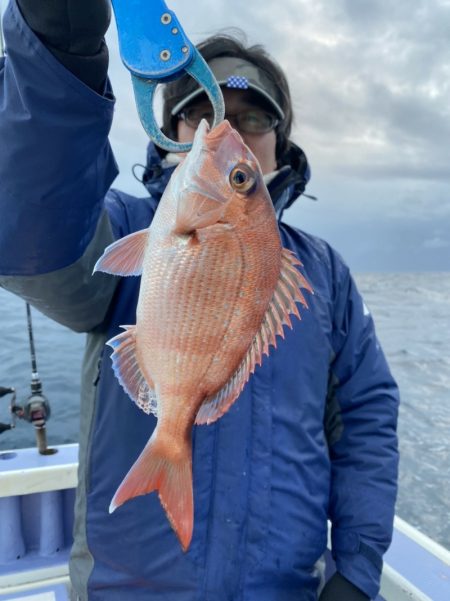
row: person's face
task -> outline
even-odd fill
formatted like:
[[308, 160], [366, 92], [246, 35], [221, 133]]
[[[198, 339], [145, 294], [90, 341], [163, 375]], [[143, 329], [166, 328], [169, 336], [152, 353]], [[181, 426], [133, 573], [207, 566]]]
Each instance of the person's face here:
[[[276, 170], [276, 135], [274, 130], [261, 134], [250, 134], [238, 130], [244, 141], [253, 153], [258, 161], [263, 174], [266, 174]], [[230, 89], [222, 89], [225, 103], [226, 113], [231, 116], [242, 111], [255, 108], [256, 104], [252, 103], [246, 90]], [[195, 130], [180, 119], [178, 122], [178, 141], [181, 143], [187, 143], [192, 142], [194, 138]], [[211, 110], [211, 106], [208, 100], [203, 100], [191, 106], [207, 111]], [[236, 123], [231, 119], [231, 125], [236, 128]]]

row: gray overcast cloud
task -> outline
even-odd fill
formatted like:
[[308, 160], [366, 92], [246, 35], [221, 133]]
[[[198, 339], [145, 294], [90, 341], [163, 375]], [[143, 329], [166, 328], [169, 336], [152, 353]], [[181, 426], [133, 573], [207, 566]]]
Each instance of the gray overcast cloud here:
[[[184, 0], [168, 0], [168, 6], [175, 12], [194, 43], [217, 31], [238, 26], [247, 34], [249, 43], [262, 43], [287, 72], [291, 87], [296, 117], [293, 138], [306, 151], [314, 174], [307, 191], [319, 197], [318, 203], [302, 198], [285, 215], [287, 221], [307, 231], [323, 237], [340, 251], [354, 270], [450, 270], [450, 0], [295, 0], [273, 1], [199, 0], [189, 3]], [[107, 36], [111, 52], [111, 77], [118, 101], [112, 141], [121, 172], [115, 186], [140, 195], [146, 193], [130, 174], [131, 164], [144, 161], [146, 137], [137, 119], [129, 76], [119, 59], [114, 25]]]

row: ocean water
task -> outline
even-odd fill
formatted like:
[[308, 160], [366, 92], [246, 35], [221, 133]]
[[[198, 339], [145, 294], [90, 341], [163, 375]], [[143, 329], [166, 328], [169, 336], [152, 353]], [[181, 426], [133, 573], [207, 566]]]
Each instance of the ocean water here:
[[[397, 514], [445, 546], [450, 549], [450, 272], [438, 273], [366, 274], [356, 274], [355, 279], [375, 320], [378, 335], [401, 390], [399, 433], [401, 458], [400, 465], [400, 480]], [[52, 415], [47, 427], [48, 445], [77, 441], [80, 367], [85, 339], [84, 335], [76, 334], [33, 311], [33, 321], [38, 368], [43, 384], [43, 389], [51, 404]], [[25, 303], [0, 288], [0, 328], [2, 339], [0, 347], [0, 386], [16, 387], [19, 403], [29, 395], [30, 359], [27, 333]], [[0, 450], [34, 446], [34, 434], [29, 424], [18, 421], [15, 429], [0, 435]], [[0, 399], [0, 422], [8, 421], [8, 396]]]

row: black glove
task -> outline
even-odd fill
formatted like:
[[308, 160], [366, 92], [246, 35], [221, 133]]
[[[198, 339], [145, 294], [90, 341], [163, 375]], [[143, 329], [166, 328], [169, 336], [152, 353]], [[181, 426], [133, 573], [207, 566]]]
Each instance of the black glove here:
[[319, 601], [369, 601], [369, 597], [364, 594], [361, 590], [356, 587], [340, 574], [336, 572], [326, 584], [319, 598]]
[[96, 91], [102, 92], [107, 73], [108, 63], [108, 51], [104, 40], [104, 36], [109, 25], [111, 17], [111, 10], [109, 0], [17, 0], [20, 9], [24, 18], [30, 27], [61, 63], [82, 81]]

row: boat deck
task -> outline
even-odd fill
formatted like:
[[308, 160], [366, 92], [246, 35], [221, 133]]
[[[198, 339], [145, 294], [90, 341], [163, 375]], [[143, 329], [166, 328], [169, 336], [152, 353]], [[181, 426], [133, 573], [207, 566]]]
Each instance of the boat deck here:
[[[48, 456], [40, 456], [34, 448], [0, 453], [0, 524], [8, 524], [8, 528], [2, 528], [0, 538], [0, 601], [69, 601], [68, 557], [72, 541], [73, 509], [77, 479], [78, 456], [78, 444], [58, 446], [58, 453]], [[415, 529], [401, 519], [396, 518], [392, 545], [385, 557], [380, 596], [375, 601], [450, 601], [450, 552]], [[329, 552], [327, 562], [328, 574], [335, 570]]]

